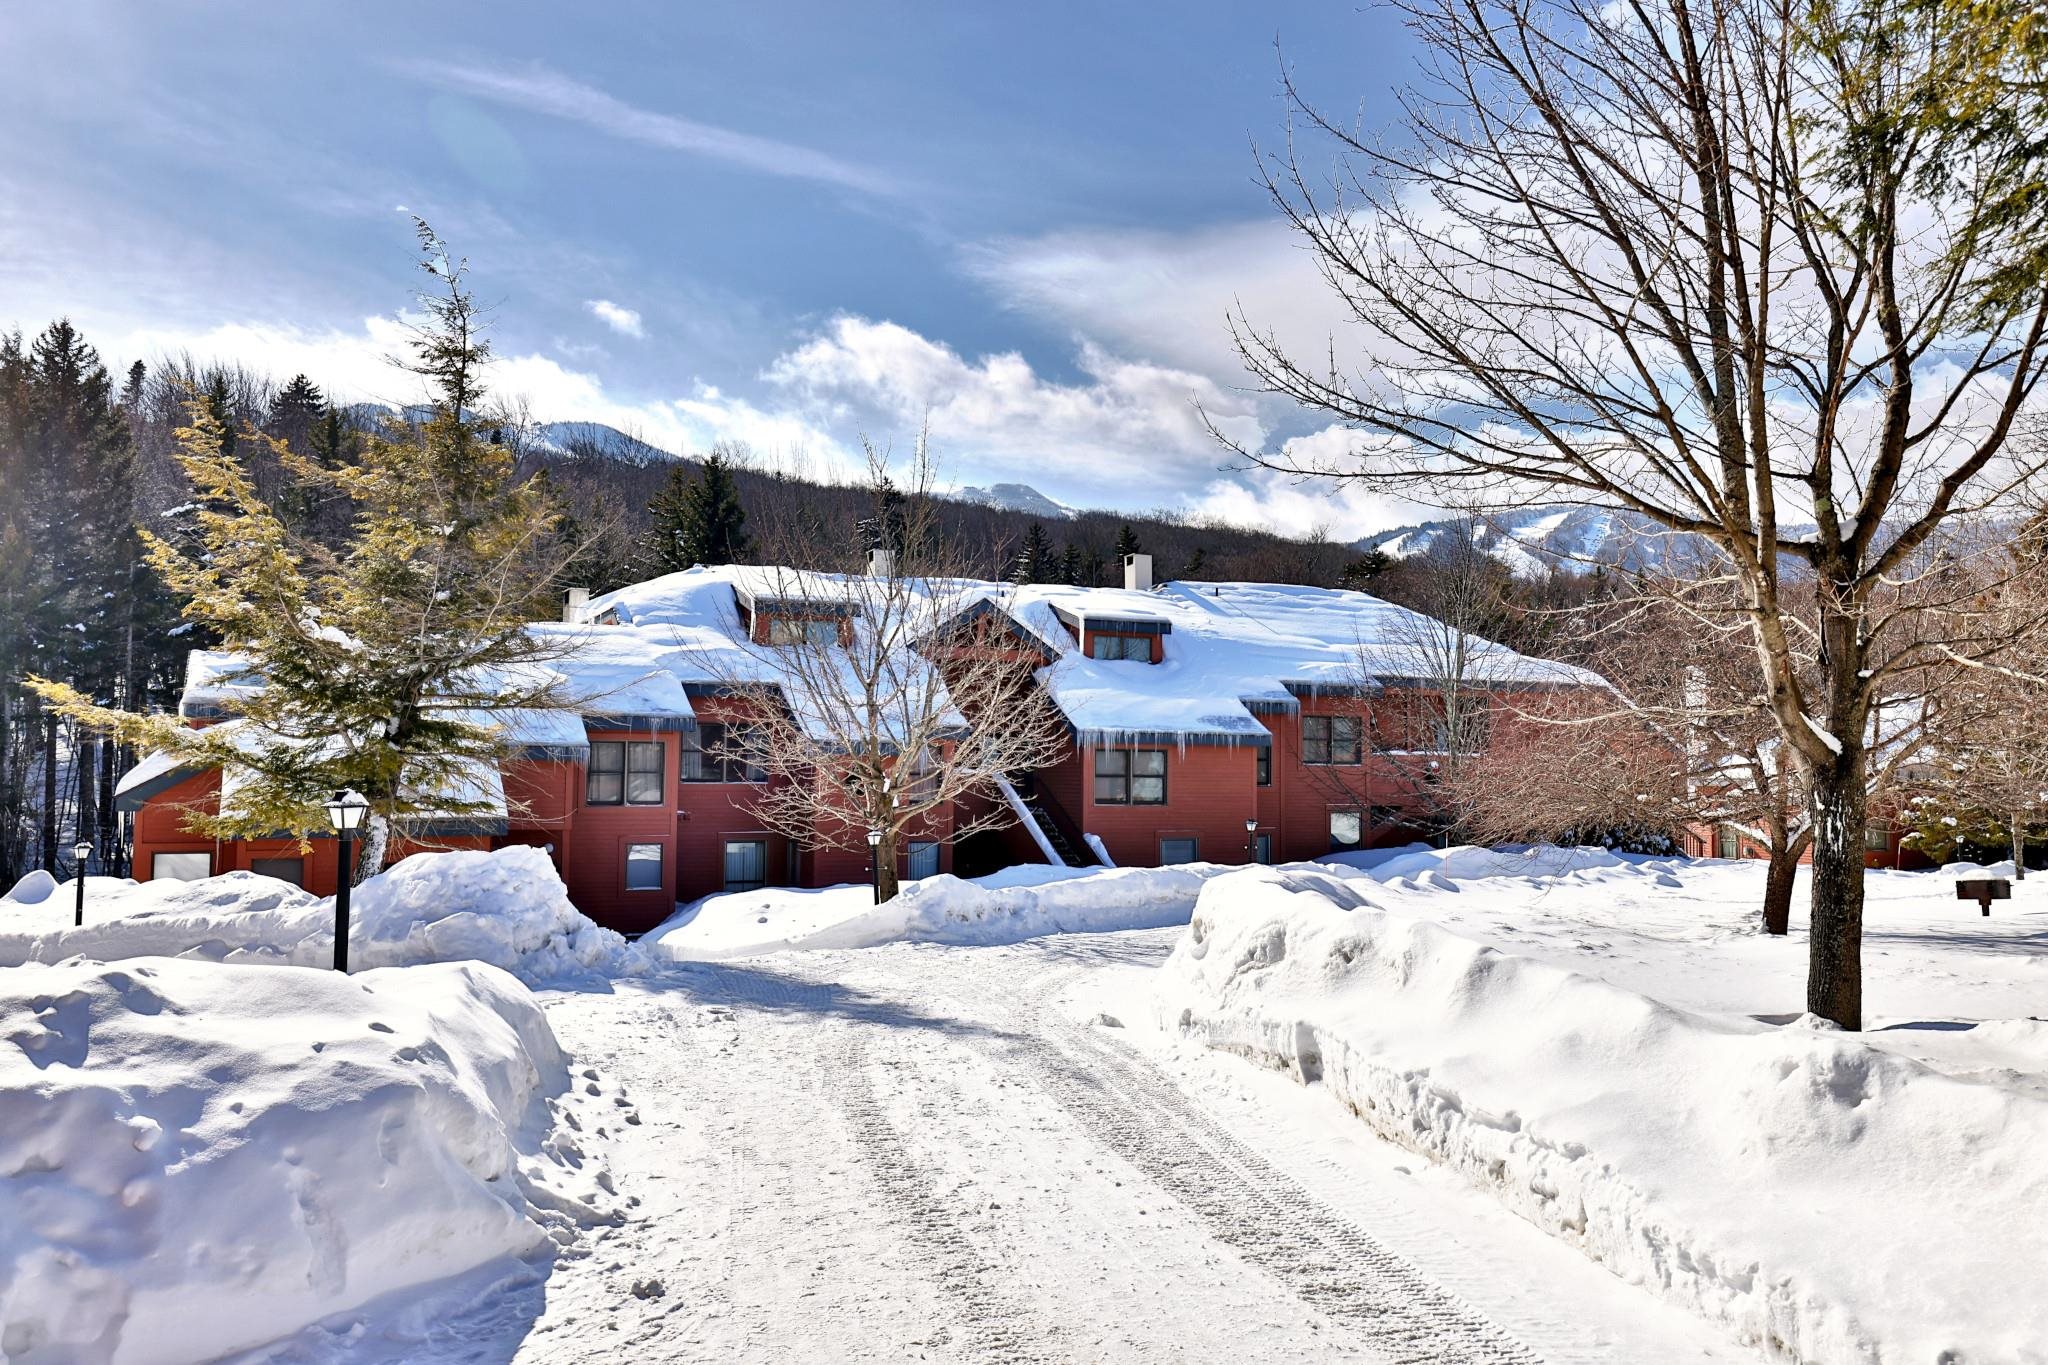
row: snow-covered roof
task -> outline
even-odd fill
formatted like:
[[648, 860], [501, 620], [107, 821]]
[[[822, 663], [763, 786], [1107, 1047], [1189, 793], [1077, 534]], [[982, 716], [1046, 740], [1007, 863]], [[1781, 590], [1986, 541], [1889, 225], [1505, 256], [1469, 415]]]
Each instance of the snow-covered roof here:
[[[1061, 656], [1040, 675], [1051, 696], [1085, 741], [1168, 734], [1192, 741], [1264, 743], [1267, 733], [1256, 714], [1297, 710], [1302, 697], [1425, 682], [1441, 673], [1445, 628], [1431, 618], [1363, 593], [1292, 585], [1174, 582], [1152, 591], [1046, 585], [990, 585], [1008, 612]], [[1529, 657], [1497, 644], [1469, 636], [1463, 678], [1493, 687], [1601, 686], [1601, 680], [1585, 670]], [[1091, 659], [1081, 649], [1076, 622], [1113, 631], [1130, 624], [1162, 636], [1162, 663]]]
[[209, 650], [194, 650], [187, 655], [185, 681], [179, 709], [181, 715], [189, 719], [218, 719], [231, 715], [235, 704], [253, 695], [261, 689], [263, 680], [246, 660], [232, 653]]

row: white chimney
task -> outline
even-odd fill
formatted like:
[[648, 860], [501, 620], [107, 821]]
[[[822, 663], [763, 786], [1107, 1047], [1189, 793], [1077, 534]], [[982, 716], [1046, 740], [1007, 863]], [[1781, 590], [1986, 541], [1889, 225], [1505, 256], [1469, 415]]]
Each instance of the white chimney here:
[[1152, 558], [1149, 554], [1135, 553], [1124, 556], [1124, 585], [1127, 590], [1149, 592], [1153, 589], [1152, 568]]
[[589, 589], [584, 587], [571, 587], [566, 590], [562, 616], [562, 622], [570, 624], [579, 624], [588, 622], [590, 594]]
[[868, 575], [872, 578], [892, 578], [895, 571], [893, 551], [879, 547], [870, 550], [868, 558]]

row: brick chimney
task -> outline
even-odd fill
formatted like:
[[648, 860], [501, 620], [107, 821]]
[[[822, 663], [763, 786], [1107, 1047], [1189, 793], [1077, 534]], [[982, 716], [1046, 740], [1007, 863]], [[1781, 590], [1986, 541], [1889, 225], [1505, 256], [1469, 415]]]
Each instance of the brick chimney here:
[[1127, 590], [1150, 592], [1153, 588], [1152, 569], [1152, 558], [1149, 554], [1136, 553], [1123, 556], [1124, 585]]

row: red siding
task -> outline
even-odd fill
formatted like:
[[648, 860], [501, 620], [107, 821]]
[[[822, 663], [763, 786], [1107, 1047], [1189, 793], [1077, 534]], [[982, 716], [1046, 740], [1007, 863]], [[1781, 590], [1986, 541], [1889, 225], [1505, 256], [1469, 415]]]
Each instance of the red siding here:
[[1184, 748], [1156, 745], [1115, 746], [1119, 748], [1165, 749], [1167, 773], [1166, 805], [1098, 805], [1092, 800], [1096, 750], [1086, 750], [1078, 764], [1086, 797], [1067, 809], [1084, 831], [1099, 836], [1118, 866], [1151, 866], [1159, 864], [1161, 839], [1195, 838], [1199, 860], [1226, 863], [1247, 862], [1246, 820], [1255, 813], [1255, 750], [1250, 746], [1190, 745]]

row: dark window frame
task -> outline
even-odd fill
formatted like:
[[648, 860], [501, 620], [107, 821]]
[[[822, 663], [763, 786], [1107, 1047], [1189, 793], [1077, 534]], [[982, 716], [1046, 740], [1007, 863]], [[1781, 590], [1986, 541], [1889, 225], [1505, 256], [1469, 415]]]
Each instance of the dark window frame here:
[[[1094, 631], [1091, 636], [1089, 658], [1099, 661], [1135, 661], [1151, 663], [1153, 659], [1152, 637], [1120, 634], [1112, 632]], [[1106, 645], [1110, 652], [1101, 652]]]
[[[721, 890], [731, 892], [759, 889], [767, 885], [767, 875], [768, 847], [767, 840], [758, 838], [724, 839], [721, 844]], [[731, 850], [741, 845], [759, 850], [758, 861], [761, 876], [759, 880], [740, 879], [736, 881], [730, 877], [731, 860]]]
[[[1194, 836], [1160, 837], [1158, 841], [1159, 865], [1164, 866], [1177, 866], [1200, 861], [1199, 837]], [[1167, 845], [1187, 845], [1189, 857], [1170, 862], [1166, 855]]]
[[[1353, 808], [1333, 808], [1328, 811], [1327, 829], [1330, 852], [1356, 851], [1367, 848], [1372, 831], [1369, 810]], [[1336, 823], [1339, 818], [1347, 816], [1357, 821], [1358, 838], [1351, 842], [1340, 841], [1337, 836]]]
[[[1359, 766], [1362, 762], [1363, 740], [1363, 725], [1359, 717], [1336, 715], [1302, 715], [1301, 720], [1302, 763], [1307, 766]], [[1348, 729], [1348, 738], [1340, 740], [1339, 729]]]
[[[586, 767], [586, 787], [584, 805], [592, 807], [659, 806], [665, 803], [665, 746], [659, 740], [592, 740]], [[654, 780], [654, 795], [649, 799], [644, 785], [635, 788], [635, 779]]]
[[738, 724], [713, 722], [699, 724], [694, 730], [685, 732], [680, 748], [679, 780], [686, 784], [717, 784], [760, 783], [766, 780], [765, 770], [747, 760], [743, 752], [745, 741], [731, 739], [734, 732], [745, 734], [750, 727]]
[[1262, 787], [1270, 787], [1273, 782], [1272, 748], [1270, 744], [1255, 749], [1255, 785]]
[[[1167, 750], [1162, 749], [1136, 748], [1097, 750], [1095, 758], [1095, 769], [1092, 787], [1093, 804], [1117, 806], [1163, 806], [1169, 803]], [[1138, 783], [1155, 781], [1159, 784], [1157, 797], [1141, 797], [1138, 793]], [[1158, 771], [1154, 773], [1137, 771], [1140, 758], [1157, 760]], [[1104, 797], [1105, 781], [1120, 794]], [[1104, 772], [1104, 760], [1115, 759], [1115, 767], [1110, 771]]]
[[[658, 842], [635, 841], [625, 843], [622, 855], [622, 877], [623, 889], [628, 892], [664, 891], [667, 887], [666, 868], [666, 847]], [[656, 855], [652, 860], [655, 870], [655, 880], [652, 885], [636, 886], [633, 881], [633, 869], [636, 862], [645, 865], [649, 860], [644, 858], [636, 859], [634, 855], [636, 850], [653, 849]]]

